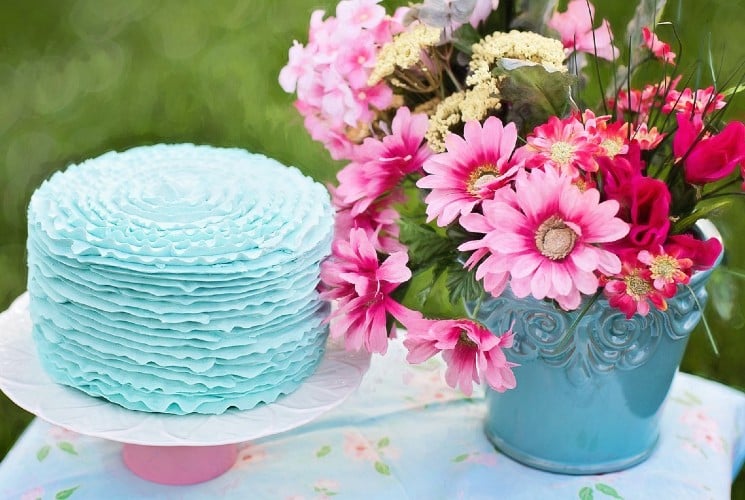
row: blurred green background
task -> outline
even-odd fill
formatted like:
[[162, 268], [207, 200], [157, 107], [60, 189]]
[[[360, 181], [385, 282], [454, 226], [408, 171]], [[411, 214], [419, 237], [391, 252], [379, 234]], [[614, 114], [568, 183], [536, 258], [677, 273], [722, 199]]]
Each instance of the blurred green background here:
[[[318, 7], [333, 14], [335, 2], [296, 0], [218, 0], [210, 2], [191, 0], [39, 0], [32, 2], [3, 2], [0, 6], [0, 311], [25, 290], [25, 208], [32, 191], [52, 172], [104, 152], [146, 144], [189, 142], [241, 147], [272, 156], [323, 181], [332, 180], [340, 164], [333, 162], [321, 146], [311, 141], [289, 97], [276, 83], [293, 39], [306, 42], [310, 12]], [[694, 334], [683, 369], [745, 389], [745, 315], [743, 311], [745, 282], [719, 270], [712, 280], [710, 305], [707, 310], [722, 355], [713, 355], [702, 330]], [[745, 37], [741, 28], [745, 6], [740, 0], [670, 0], [663, 19], [674, 21], [685, 45], [681, 67], [690, 71], [699, 56], [712, 50], [715, 63], [726, 76], [745, 60]], [[715, 218], [727, 245], [726, 265], [736, 269], [745, 269], [745, 203], [741, 203]], [[1, 459], [31, 417], [0, 395], [0, 455]], [[598, 17], [608, 17], [617, 32], [628, 23], [634, 5], [626, 2], [595, 0]], [[730, 109], [730, 118], [745, 119], [745, 97]], [[745, 499], [745, 478], [741, 472], [733, 497]], [[671, 29], [661, 27], [660, 37], [672, 41]], [[708, 71], [701, 71], [702, 85], [712, 80]], [[406, 2], [385, 2], [389, 7]]]

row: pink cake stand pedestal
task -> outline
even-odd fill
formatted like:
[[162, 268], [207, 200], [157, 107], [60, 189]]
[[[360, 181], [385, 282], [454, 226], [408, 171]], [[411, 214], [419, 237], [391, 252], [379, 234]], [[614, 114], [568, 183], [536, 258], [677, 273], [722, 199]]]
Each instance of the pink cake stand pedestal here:
[[362, 352], [346, 352], [342, 345], [329, 341], [326, 352], [317, 369], [296, 391], [270, 404], [245, 411], [228, 411], [220, 415], [173, 415], [133, 411], [99, 398], [94, 398], [82, 392], [53, 382], [42, 368], [31, 334], [32, 326], [28, 311], [28, 295], [23, 293], [0, 317], [0, 389], [18, 406], [53, 424], [78, 433], [124, 443], [122, 455], [124, 463], [134, 474], [153, 482], [172, 485], [194, 484], [215, 478], [229, 470], [236, 461], [238, 444], [290, 430], [313, 420], [340, 404], [358, 388], [370, 362], [370, 354]]
[[189, 485], [203, 482], [216, 478], [230, 469], [236, 461], [238, 454], [238, 444], [199, 447], [191, 446], [147, 446], [131, 444], [124, 444], [122, 454], [125, 465], [135, 474], [144, 479], [152, 482], [169, 485]]

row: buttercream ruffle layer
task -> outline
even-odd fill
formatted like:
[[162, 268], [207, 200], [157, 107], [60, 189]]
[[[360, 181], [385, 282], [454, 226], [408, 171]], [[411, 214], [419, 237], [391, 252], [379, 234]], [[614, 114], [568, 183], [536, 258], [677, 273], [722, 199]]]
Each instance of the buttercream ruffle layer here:
[[103, 155], [54, 175], [34, 193], [29, 208], [28, 264], [33, 334], [44, 367], [56, 381], [132, 409], [179, 414], [196, 413], [219, 414], [230, 408], [248, 409], [294, 391], [314, 370], [322, 356], [327, 332], [323, 321], [328, 311], [316, 293], [320, 262], [329, 254], [333, 228], [333, 212], [325, 188], [298, 172], [263, 156], [239, 150], [187, 145], [159, 145]]

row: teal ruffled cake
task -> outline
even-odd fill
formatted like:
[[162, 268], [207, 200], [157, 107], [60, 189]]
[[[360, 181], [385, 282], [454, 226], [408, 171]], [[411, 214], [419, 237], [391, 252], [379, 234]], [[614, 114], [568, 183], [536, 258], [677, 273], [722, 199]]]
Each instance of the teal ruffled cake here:
[[54, 380], [134, 410], [180, 414], [220, 414], [231, 408], [246, 410], [294, 391], [314, 371], [323, 354], [327, 332], [324, 322], [328, 310], [317, 294], [320, 262], [329, 254], [333, 230], [333, 211], [326, 188], [297, 171], [266, 157], [241, 150], [188, 145], [159, 145], [108, 153], [55, 174], [34, 193], [28, 210], [28, 286], [34, 337], [42, 364]]

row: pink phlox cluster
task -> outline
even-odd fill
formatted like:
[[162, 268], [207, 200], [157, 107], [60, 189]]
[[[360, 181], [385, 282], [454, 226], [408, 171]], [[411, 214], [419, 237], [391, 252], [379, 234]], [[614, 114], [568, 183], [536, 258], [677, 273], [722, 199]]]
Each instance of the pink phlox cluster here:
[[334, 159], [349, 159], [353, 151], [354, 142], [348, 136], [351, 131], [367, 128], [376, 116], [376, 111], [388, 108], [392, 103], [393, 91], [383, 83], [368, 87], [367, 80], [374, 66], [377, 51], [397, 33], [403, 30], [402, 19], [405, 11], [401, 11], [392, 17], [387, 15], [383, 6], [379, 5], [379, 0], [343, 0], [336, 6], [336, 17], [323, 18], [325, 13], [319, 10], [312, 13], [308, 41], [305, 46], [295, 41], [289, 51], [289, 62], [279, 73], [279, 83], [287, 93], [297, 92], [296, 108], [305, 119], [305, 126], [312, 138], [323, 143]]

